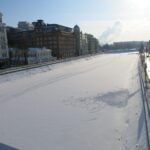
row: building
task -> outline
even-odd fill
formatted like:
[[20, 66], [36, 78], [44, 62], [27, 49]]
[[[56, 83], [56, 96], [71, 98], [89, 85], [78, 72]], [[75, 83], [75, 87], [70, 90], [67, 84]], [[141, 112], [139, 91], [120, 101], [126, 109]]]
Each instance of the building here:
[[9, 47], [16, 48], [18, 48], [24, 50], [30, 47], [38, 47], [40, 48], [45, 47], [52, 50], [52, 56], [56, 57], [59, 59], [84, 55], [91, 53], [96, 53], [98, 48], [99, 43], [98, 42], [96, 38], [92, 35], [88, 34], [82, 34], [78, 25], [76, 25], [72, 28], [64, 26], [57, 24], [47, 24], [42, 20], [36, 20], [38, 21], [31, 23], [35, 26], [33, 30], [23, 30], [9, 27], [7, 30], [8, 32], [8, 39]]
[[1, 12], [0, 15], [0, 67], [7, 65], [8, 65], [9, 61], [9, 57], [8, 46], [7, 40], [6, 27], [2, 20], [2, 16], [3, 16]]
[[81, 36], [80, 29], [78, 25], [76, 25], [75, 24], [74, 29], [75, 43], [76, 55], [79, 56], [81, 55]]
[[9, 48], [9, 53], [10, 65], [13, 66], [27, 65], [28, 64], [27, 57], [27, 50], [24, 50], [16, 48]]
[[88, 42], [88, 50], [90, 54], [97, 53], [99, 49], [99, 43], [97, 39], [92, 35], [90, 34], [86, 34]]
[[54, 57], [61, 58], [65, 58], [72, 57], [76, 56], [75, 41], [74, 33], [73, 32], [72, 28], [71, 28], [56, 24], [45, 24], [43, 20], [37, 20], [37, 22], [33, 22], [34, 28], [34, 30], [23, 31], [9, 30], [8, 31], [8, 36], [9, 46], [12, 47], [16, 47], [22, 49], [26, 49], [30, 47], [45, 47], [52, 50], [52, 54]]
[[83, 34], [81, 31], [80, 38], [80, 51], [81, 55], [85, 55], [89, 54], [88, 45], [88, 39], [87, 34]]
[[55, 59], [53, 56], [52, 58], [51, 51], [50, 49], [42, 48], [28, 48], [27, 60], [28, 64], [33, 64], [47, 62], [55, 60]]
[[76, 55], [75, 39], [74, 34], [72, 28], [66, 27], [61, 25], [55, 24], [48, 24], [47, 27], [47, 31], [48, 43], [52, 50], [53, 50], [52, 53], [54, 57], [61, 58], [65, 58], [77, 56]]
[[52, 57], [51, 52], [53, 52], [49, 49], [47, 49], [43, 47], [44, 48], [29, 48], [25, 50], [23, 50], [16, 48], [9, 48], [10, 54], [10, 61], [12, 66], [15, 65], [13, 66], [21, 65], [34, 64], [48, 62], [56, 60], [56, 58], [54, 57]]
[[24, 31], [33, 30], [34, 29], [34, 25], [26, 21], [22, 21], [18, 22], [18, 29], [22, 30], [20, 31]]
[[115, 49], [136, 49], [134, 48], [139, 49], [140, 48], [142, 43], [144, 42], [141, 41], [127, 41], [123, 42], [114, 42], [114, 44], [113, 44]]
[[97, 39], [92, 35], [90, 34], [83, 34], [80, 30], [79, 26], [77, 24], [74, 28], [74, 32], [76, 44], [75, 43], [76, 47], [76, 50], [77, 56], [89, 54], [92, 54], [98, 52], [99, 47], [99, 43]]

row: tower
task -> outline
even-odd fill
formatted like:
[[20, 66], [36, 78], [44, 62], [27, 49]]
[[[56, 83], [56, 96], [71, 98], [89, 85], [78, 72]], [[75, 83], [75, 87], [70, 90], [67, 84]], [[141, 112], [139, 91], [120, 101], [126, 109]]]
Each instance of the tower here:
[[80, 54], [80, 29], [78, 25], [75, 25], [74, 28], [75, 41], [76, 53], [78, 57]]

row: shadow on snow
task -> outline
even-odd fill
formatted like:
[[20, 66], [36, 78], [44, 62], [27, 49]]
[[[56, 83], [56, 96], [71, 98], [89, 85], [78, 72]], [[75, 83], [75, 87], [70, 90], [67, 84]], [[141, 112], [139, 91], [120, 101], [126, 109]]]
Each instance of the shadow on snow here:
[[0, 150], [20, 150], [18, 149], [5, 144], [0, 143]]

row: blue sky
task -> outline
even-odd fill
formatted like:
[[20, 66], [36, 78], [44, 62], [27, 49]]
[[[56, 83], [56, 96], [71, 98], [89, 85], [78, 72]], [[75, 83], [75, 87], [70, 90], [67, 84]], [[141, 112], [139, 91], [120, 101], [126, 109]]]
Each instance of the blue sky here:
[[[109, 42], [127, 40], [150, 40], [150, 31], [149, 27], [150, 23], [150, 15], [149, 17], [150, 12], [149, 7], [150, 9], [150, 0], [134, 0], [40, 0], [0, 0], [0, 10], [4, 15], [3, 19], [6, 24], [12, 26], [17, 26], [18, 21], [23, 21], [25, 20], [30, 22], [35, 21], [38, 19], [43, 19], [47, 23], [56, 23], [72, 27], [76, 24], [80, 26], [82, 31], [94, 34], [99, 39], [104, 42]], [[116, 32], [111, 32], [107, 37], [103, 38], [103, 34], [110, 31], [114, 30], [114, 28]]]
[[[60, 23], [69, 25], [76, 24], [81, 21], [84, 20], [94, 20], [103, 18], [104, 19], [108, 19], [106, 18], [105, 18], [108, 12], [113, 12], [114, 10], [113, 8], [114, 2], [118, 2], [116, 0], [113, 2], [105, 0], [43, 0], [39, 1], [35, 0], [1, 0], [0, 3], [0, 9], [5, 15], [5, 20], [8, 24], [12, 25], [16, 25], [19, 19], [20, 20], [27, 20], [32, 21], [41, 18], [50, 23], [51, 22]], [[105, 13], [105, 16], [101, 15]], [[111, 17], [113, 16], [109, 16], [109, 18]]]

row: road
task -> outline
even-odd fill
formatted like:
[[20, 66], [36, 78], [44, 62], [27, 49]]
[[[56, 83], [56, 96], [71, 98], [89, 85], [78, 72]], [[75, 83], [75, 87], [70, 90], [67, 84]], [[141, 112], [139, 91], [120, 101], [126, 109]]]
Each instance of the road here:
[[98, 150], [148, 150], [143, 107], [138, 69], [138, 54], [134, 53], [120, 53], [116, 54], [106, 54], [89, 57], [49, 66], [21, 72], [9, 74], [0, 77], [0, 147], [11, 146], [11, 150], [19, 149], [24, 150]]

